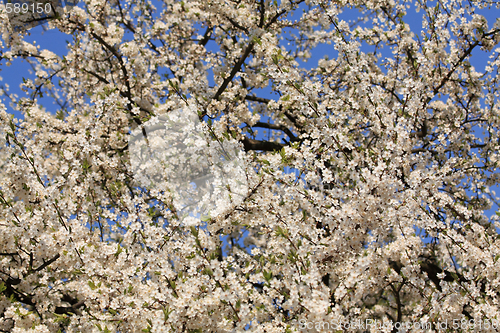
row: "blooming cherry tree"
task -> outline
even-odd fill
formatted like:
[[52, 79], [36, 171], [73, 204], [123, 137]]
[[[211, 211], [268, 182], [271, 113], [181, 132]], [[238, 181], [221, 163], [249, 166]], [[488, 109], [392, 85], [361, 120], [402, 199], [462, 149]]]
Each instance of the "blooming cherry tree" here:
[[[1, 65], [24, 59], [33, 64], [34, 76], [19, 82], [27, 97], [19, 97], [4, 90], [0, 106], [0, 332], [267, 332], [328, 331], [326, 324], [376, 320], [384, 327], [350, 327], [350, 331], [398, 331], [392, 323], [428, 323], [428, 330], [410, 327], [410, 331], [437, 331], [442, 323], [483, 323], [485, 331], [497, 331], [487, 324], [500, 319], [500, 245], [498, 216], [486, 211], [499, 207], [494, 188], [499, 183], [500, 140], [499, 80], [500, 20], [493, 24], [475, 11], [495, 5], [485, 1], [422, 1], [210, 0], [206, 1], [86, 0], [48, 22], [46, 27], [70, 35], [67, 54], [57, 54], [30, 41], [28, 29], [13, 29], [4, 5], [0, 3]], [[216, 214], [183, 218], [176, 207], [176, 192], [168, 186], [146, 186], [137, 181], [139, 166], [132, 167], [130, 135], [146, 131], [148, 122], [163, 119], [183, 108], [197, 111], [184, 121], [199, 124], [208, 143], [233, 146], [245, 171], [245, 196], [218, 204]], [[328, 56], [307, 68], [303, 64], [320, 45], [328, 45]], [[490, 56], [484, 70], [471, 66], [471, 59], [480, 49]], [[143, 168], [156, 167], [165, 178], [178, 176], [145, 158]], [[56, 101], [58, 109], [55, 115], [44, 108], [46, 97]], [[22, 120], [11, 117], [9, 110], [22, 112]], [[360, 20], [349, 23], [353, 11]], [[194, 151], [201, 155], [203, 142]], [[462, 325], [452, 331], [468, 330]]]

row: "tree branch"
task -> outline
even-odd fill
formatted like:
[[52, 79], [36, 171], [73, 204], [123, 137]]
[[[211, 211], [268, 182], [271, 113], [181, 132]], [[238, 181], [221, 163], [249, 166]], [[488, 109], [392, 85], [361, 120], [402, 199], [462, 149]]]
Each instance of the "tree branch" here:
[[290, 139], [291, 142], [299, 141], [299, 139], [292, 133], [290, 129], [283, 125], [271, 124], [266, 123], [262, 122], [257, 122], [253, 127], [258, 127], [270, 129], [283, 131]]
[[275, 142], [265, 141], [254, 140], [246, 137], [242, 140], [244, 147], [245, 151], [252, 151], [256, 150], [267, 151], [272, 151], [279, 150], [285, 146], [287, 146], [284, 144]]
[[223, 92], [224, 92], [228, 85], [233, 79], [236, 74], [240, 71], [241, 67], [251, 52], [254, 46], [254, 42], [250, 42], [243, 54], [233, 68], [229, 76], [225, 79], [220, 87], [214, 96], [213, 99], [218, 100]]

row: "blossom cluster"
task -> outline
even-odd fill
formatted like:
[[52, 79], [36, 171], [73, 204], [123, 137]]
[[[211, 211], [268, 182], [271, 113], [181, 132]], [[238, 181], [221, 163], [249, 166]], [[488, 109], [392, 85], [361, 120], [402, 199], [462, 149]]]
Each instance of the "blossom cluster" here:
[[[326, 323], [385, 323], [363, 328], [367, 332], [391, 331], [390, 323], [420, 323], [407, 331], [439, 331], [441, 323], [490, 323], [500, 318], [500, 243], [498, 214], [488, 213], [498, 208], [500, 148], [500, 19], [493, 24], [475, 12], [492, 3], [448, 0], [432, 6], [426, 1], [347, 0], [329, 1], [307, 0], [186, 0], [182, 1], [84, 0], [45, 26], [70, 36], [65, 55], [40, 47], [27, 32], [14, 29], [0, 3], [0, 66], [27, 59], [34, 73], [18, 80], [25, 97], [10, 92], [6, 83], [0, 92], [0, 332], [323, 332]], [[221, 190], [213, 201], [208, 191], [183, 201], [183, 166], [206, 168], [204, 159], [219, 147], [231, 147], [236, 165], [220, 163], [229, 183], [210, 184]], [[179, 119], [181, 132], [162, 132], [157, 147], [168, 149], [170, 166], [151, 163], [146, 153], [137, 164], [133, 135], [142, 133], [145, 141], [150, 124], [174, 116], [179, 109], [195, 110], [194, 116]], [[204, 202], [218, 213], [183, 219], [182, 209]], [[184, 139], [177, 147], [168, 140], [199, 124], [201, 135]], [[328, 45], [328, 57], [304, 66], [320, 45]], [[490, 56], [485, 68], [474, 68], [472, 58], [481, 50]], [[135, 171], [150, 170], [168, 180], [160, 186], [149, 186], [154, 179]], [[48, 100], [58, 108], [54, 114], [45, 108]], [[415, 14], [422, 20], [422, 31], [416, 31]], [[244, 184], [237, 201], [233, 188]], [[22, 119], [11, 116], [13, 110], [22, 113]], [[303, 328], [299, 323], [320, 323]], [[349, 21], [354, 12], [360, 20]]]

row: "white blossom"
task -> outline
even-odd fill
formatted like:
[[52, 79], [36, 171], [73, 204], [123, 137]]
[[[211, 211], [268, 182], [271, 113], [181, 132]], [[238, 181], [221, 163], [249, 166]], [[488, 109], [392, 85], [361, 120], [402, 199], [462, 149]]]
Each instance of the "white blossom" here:
[[[490, 4], [452, 0], [433, 6], [416, 2], [417, 15], [409, 3], [394, 1], [207, 1], [165, 0], [160, 7], [150, 2], [82, 0], [81, 5], [67, 10], [67, 15], [49, 22], [46, 28], [68, 35], [68, 51], [64, 54], [38, 46], [35, 30], [13, 29], [0, 3], [0, 52], [7, 66], [28, 59], [34, 71], [30, 77], [10, 77], [0, 91], [0, 330], [11, 332], [281, 332], [323, 331], [323, 323], [377, 320], [384, 325], [394, 321], [431, 323], [433, 332], [440, 321], [471, 320], [482, 323], [499, 319], [499, 217], [490, 210], [498, 210], [499, 115], [500, 21], [489, 22], [475, 10]], [[9, 91], [9, 84], [18, 84], [27, 94], [19, 97]], [[488, 54], [489, 62], [474, 62], [477, 48]], [[316, 63], [309, 59], [322, 49], [329, 54]], [[57, 102], [55, 115], [44, 108], [48, 100]], [[386, 326], [366, 329], [372, 332], [393, 331]], [[422, 31], [418, 31], [414, 17], [422, 18]], [[23, 119], [11, 118], [12, 111], [21, 112]], [[313, 325], [309, 331], [300, 327], [304, 321]], [[165, 128], [166, 118], [179, 126]]]

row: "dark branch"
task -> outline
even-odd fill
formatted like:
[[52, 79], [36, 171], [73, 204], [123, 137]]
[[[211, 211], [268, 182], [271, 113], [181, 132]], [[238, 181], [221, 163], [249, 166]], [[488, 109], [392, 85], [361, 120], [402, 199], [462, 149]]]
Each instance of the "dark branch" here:
[[210, 39], [212, 32], [213, 28], [212, 27], [208, 27], [203, 37], [200, 41], [199, 44], [203, 46], [205, 46], [207, 44]]
[[252, 151], [256, 150], [267, 151], [272, 151], [279, 150], [285, 146], [285, 144], [277, 143], [278, 142], [263, 141], [255, 140], [244, 137], [243, 142], [244, 147], [245, 151]]
[[268, 99], [259, 97], [251, 95], [244, 96], [246, 100], [258, 102], [267, 104], [272, 100]]
[[292, 133], [290, 129], [283, 125], [271, 124], [266, 123], [262, 122], [257, 122], [253, 127], [258, 127], [270, 129], [283, 131], [290, 139], [291, 142], [299, 141], [299, 139]]
[[46, 261], [41, 265], [33, 271], [38, 272], [42, 270], [46, 267], [53, 263], [54, 262], [59, 258], [60, 258], [60, 254], [56, 254], [55, 256], [47, 261]]
[[233, 80], [234, 76], [238, 73], [246, 59], [249, 55], [253, 48], [254, 44], [255, 43], [251, 42], [250, 43], [245, 50], [243, 54], [233, 68], [229, 76], [224, 81], [214, 96], [214, 100], [218, 100], [227, 87], [229, 83]]

